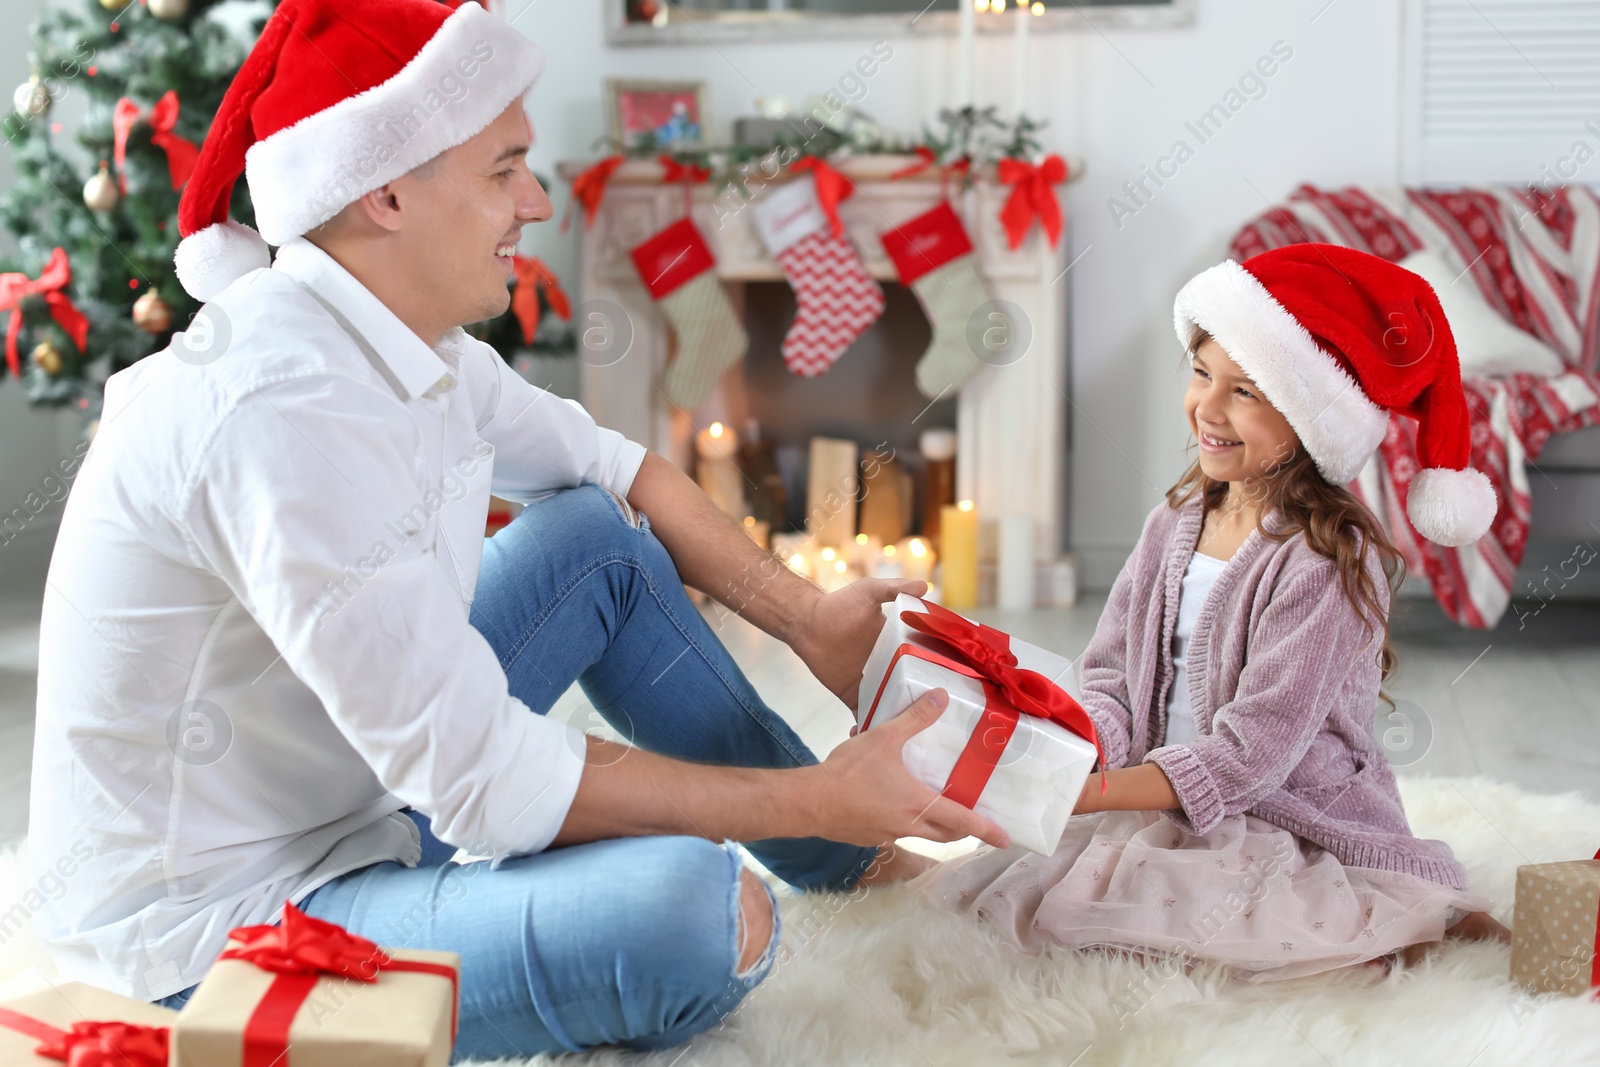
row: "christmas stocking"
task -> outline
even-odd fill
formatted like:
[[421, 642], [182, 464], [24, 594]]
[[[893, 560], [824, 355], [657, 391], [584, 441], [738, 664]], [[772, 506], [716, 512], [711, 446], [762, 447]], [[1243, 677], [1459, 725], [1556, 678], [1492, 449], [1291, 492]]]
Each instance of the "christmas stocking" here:
[[967, 333], [972, 319], [989, 301], [965, 227], [947, 201], [880, 236], [884, 249], [896, 266], [901, 282], [915, 292], [933, 328], [932, 342], [916, 366], [916, 379], [919, 390], [930, 399], [958, 390], [985, 365]]
[[631, 250], [633, 261], [652, 298], [661, 306], [677, 336], [677, 353], [663, 375], [662, 389], [672, 403], [691, 412], [702, 405], [720, 377], [748, 351], [748, 336], [715, 273], [713, 254], [687, 215]]
[[886, 301], [880, 288], [845, 235], [835, 235], [817, 197], [814, 177], [808, 174], [779, 187], [751, 206], [757, 227], [769, 251], [778, 259], [797, 296], [797, 314], [782, 344], [783, 357], [791, 372], [804, 377], [818, 376], [834, 364], [843, 352], [882, 312]]

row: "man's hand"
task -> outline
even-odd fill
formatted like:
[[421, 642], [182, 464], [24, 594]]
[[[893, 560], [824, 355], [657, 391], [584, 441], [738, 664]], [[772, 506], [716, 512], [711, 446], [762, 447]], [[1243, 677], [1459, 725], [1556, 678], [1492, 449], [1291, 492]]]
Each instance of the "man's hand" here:
[[912, 776], [903, 763], [902, 750], [909, 739], [938, 719], [948, 704], [948, 695], [940, 688], [925, 694], [900, 715], [868, 731], [859, 732], [833, 750], [821, 764], [806, 770], [812, 774], [820, 823], [812, 832], [829, 839], [860, 845], [882, 845], [904, 836], [943, 842], [975, 836], [1000, 849], [1010, 845], [1006, 832], [992, 821], [943, 796]]
[[893, 580], [864, 578], [836, 591], [816, 598], [795, 628], [790, 645], [816, 677], [852, 710], [857, 707], [858, 689], [867, 659], [884, 623], [881, 605], [894, 600], [901, 592], [920, 597], [927, 592], [927, 583], [919, 580]]

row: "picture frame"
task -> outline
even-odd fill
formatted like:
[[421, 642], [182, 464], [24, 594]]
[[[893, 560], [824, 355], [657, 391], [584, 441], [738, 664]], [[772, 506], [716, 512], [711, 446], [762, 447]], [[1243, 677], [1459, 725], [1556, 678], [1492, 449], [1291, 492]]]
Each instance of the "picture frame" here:
[[673, 80], [608, 78], [605, 83], [607, 132], [613, 142], [624, 147], [635, 147], [649, 136], [654, 136], [656, 146], [664, 150], [702, 147], [708, 143], [707, 84], [704, 80]]

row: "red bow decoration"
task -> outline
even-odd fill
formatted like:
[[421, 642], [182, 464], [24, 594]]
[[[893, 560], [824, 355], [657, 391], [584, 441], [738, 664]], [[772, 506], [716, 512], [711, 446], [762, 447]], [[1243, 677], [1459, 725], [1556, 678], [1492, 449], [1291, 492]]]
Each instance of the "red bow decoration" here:
[[586, 227], [592, 224], [604, 195], [606, 187], [613, 173], [625, 160], [624, 156], [617, 154], [605, 158], [581, 172], [572, 182], [573, 199], [568, 203], [560, 230], [564, 234], [570, 225], [573, 203], [580, 204], [583, 208]]
[[63, 1061], [70, 1067], [168, 1067], [170, 1030], [165, 1027], [150, 1027], [118, 1022], [78, 1021], [71, 1029], [37, 1047], [35, 1053], [40, 1056]]
[[180, 104], [176, 90], [169, 90], [155, 103], [146, 116], [132, 99], [125, 97], [119, 99], [113, 112], [114, 156], [121, 192], [126, 196], [127, 188], [125, 170], [127, 139], [133, 127], [144, 117], [152, 128], [151, 142], [166, 151], [168, 160], [169, 174], [173, 190], [180, 190], [192, 173], [198, 160], [199, 148], [192, 142], [172, 132], [179, 114]]
[[1062, 212], [1051, 185], [1067, 180], [1068, 168], [1062, 157], [1052, 153], [1037, 165], [1012, 157], [1001, 159], [998, 168], [999, 181], [1014, 187], [1000, 213], [1000, 218], [1007, 234], [1010, 248], [1016, 250], [1035, 218], [1039, 220], [1047, 235], [1052, 248], [1056, 247], [1062, 228]]
[[41, 1041], [34, 1051], [36, 1055], [65, 1062], [71, 1067], [167, 1067], [169, 1056], [169, 1028], [151, 1027], [116, 1021], [78, 1021], [67, 1031], [10, 1009], [0, 1008], [0, 1025]]
[[288, 1050], [289, 1034], [295, 1015], [324, 972], [340, 974], [364, 982], [376, 982], [382, 969], [432, 974], [450, 980], [452, 988], [452, 1041], [456, 1032], [458, 994], [458, 972], [448, 966], [421, 961], [391, 959], [376, 943], [352, 934], [340, 926], [307, 915], [286, 900], [281, 924], [238, 927], [229, 932], [229, 937], [242, 943], [222, 951], [218, 960], [240, 959], [277, 975], [245, 1025], [242, 1067], [282, 1067]]
[[563, 319], [571, 319], [571, 306], [568, 296], [561, 287], [558, 277], [540, 259], [515, 255], [513, 261], [516, 284], [512, 292], [511, 307], [519, 322], [524, 343], [531, 345], [542, 315], [537, 292], [542, 286], [553, 311]]
[[[951, 658], [911, 644], [903, 644], [894, 657], [908, 655], [926, 660], [983, 683], [986, 696], [985, 714], [959, 757], [942, 794], [969, 808], [974, 807], [1019, 721], [1022, 713], [1053, 722], [1094, 745], [1101, 769], [1101, 793], [1106, 792], [1105, 761], [1092, 719], [1078, 702], [1042, 674], [1019, 666], [1016, 656], [1010, 651], [1010, 637], [1002, 631], [969, 620], [936, 603], [924, 601], [927, 612], [902, 611], [901, 618], [908, 627], [944, 643], [957, 653]], [[895, 666], [891, 661], [879, 691], [879, 698]], [[863, 725], [864, 730], [876, 709], [876, 698]]]
[[72, 281], [70, 265], [64, 249], [58, 246], [54, 251], [38, 279], [30, 279], [21, 272], [0, 272], [0, 311], [11, 311], [6, 337], [6, 360], [11, 374], [20, 378], [21, 370], [17, 344], [23, 322], [21, 302], [29, 296], [42, 296], [49, 308], [52, 318], [71, 338], [81, 354], [85, 349], [89, 321], [61, 290]]
[[844, 235], [844, 225], [838, 213], [838, 203], [854, 193], [854, 185], [850, 180], [820, 157], [813, 155], [808, 155], [800, 158], [790, 165], [790, 171], [797, 174], [809, 171], [814, 173], [817, 194], [822, 210], [829, 220], [834, 237], [838, 238]]

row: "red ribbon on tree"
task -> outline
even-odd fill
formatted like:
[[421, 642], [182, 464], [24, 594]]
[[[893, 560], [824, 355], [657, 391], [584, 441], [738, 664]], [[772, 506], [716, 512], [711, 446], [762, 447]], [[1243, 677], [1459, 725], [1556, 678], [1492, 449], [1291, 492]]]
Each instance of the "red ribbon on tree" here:
[[568, 203], [560, 230], [564, 234], [569, 227], [574, 203], [582, 205], [586, 227], [592, 224], [604, 195], [605, 189], [613, 173], [625, 160], [624, 156], [617, 154], [605, 158], [581, 172], [572, 182], [573, 199]]
[[127, 184], [124, 170], [127, 140], [132, 129], [142, 118], [147, 120], [152, 129], [151, 142], [166, 151], [172, 190], [180, 190], [192, 173], [198, 159], [199, 149], [196, 144], [172, 132], [178, 118], [180, 103], [176, 90], [168, 90], [152, 107], [146, 115], [132, 99], [125, 97], [119, 99], [113, 112], [114, 156], [121, 192], [126, 196]]
[[21, 303], [28, 296], [41, 296], [48, 306], [53, 319], [72, 339], [81, 354], [85, 350], [89, 322], [83, 314], [61, 290], [71, 282], [71, 269], [65, 250], [57, 246], [38, 279], [31, 279], [21, 272], [0, 272], [0, 311], [11, 311], [6, 336], [6, 359], [11, 374], [20, 378], [21, 370], [17, 344], [23, 322]]
[[1052, 249], [1056, 246], [1063, 226], [1061, 209], [1052, 186], [1067, 179], [1068, 171], [1064, 158], [1052, 153], [1037, 165], [1011, 156], [1001, 160], [998, 167], [998, 178], [1004, 184], [1012, 185], [1013, 189], [1000, 213], [1000, 219], [1007, 234], [1010, 247], [1015, 251], [1036, 217], [1047, 234]]
[[1101, 769], [1101, 792], [1105, 793], [1104, 757], [1093, 722], [1084, 708], [1063, 689], [1038, 672], [1021, 667], [1010, 649], [1010, 635], [980, 623], [975, 623], [938, 604], [924, 601], [927, 612], [902, 611], [901, 618], [908, 626], [947, 645], [957, 654], [951, 657], [906, 642], [895, 651], [861, 729], [868, 726], [897, 663], [903, 655], [921, 659], [983, 683], [985, 695], [985, 712], [952, 770], [942, 794], [968, 808], [974, 807], [1016, 728], [1022, 713], [1050, 721], [1094, 744]]
[[67, 1031], [13, 1010], [0, 1008], [0, 1025], [39, 1040], [35, 1055], [62, 1061], [70, 1067], [168, 1067], [170, 1033], [167, 1027], [152, 1027], [117, 1021], [77, 1021]]
[[814, 174], [817, 195], [822, 209], [830, 222], [833, 235], [837, 238], [844, 236], [844, 225], [838, 213], [838, 203], [854, 193], [854, 184], [820, 156], [808, 155], [799, 158], [789, 166], [791, 173], [803, 173], [809, 171]]
[[516, 284], [512, 292], [511, 307], [520, 325], [524, 343], [531, 345], [542, 315], [537, 292], [542, 287], [553, 311], [563, 319], [571, 319], [571, 306], [568, 296], [561, 287], [558, 277], [540, 259], [515, 255], [513, 261]]
[[352, 934], [340, 926], [307, 915], [286, 900], [281, 924], [236, 927], [228, 935], [241, 943], [222, 952], [218, 960], [239, 959], [275, 973], [275, 977], [248, 1020], [244, 1030], [242, 1067], [281, 1067], [286, 1061], [290, 1032], [294, 1017], [324, 973], [338, 973], [362, 982], [375, 982], [380, 971], [427, 973], [448, 979], [452, 988], [452, 1042], [456, 1032], [459, 992], [457, 971], [449, 966], [421, 961], [392, 959], [371, 941]]

